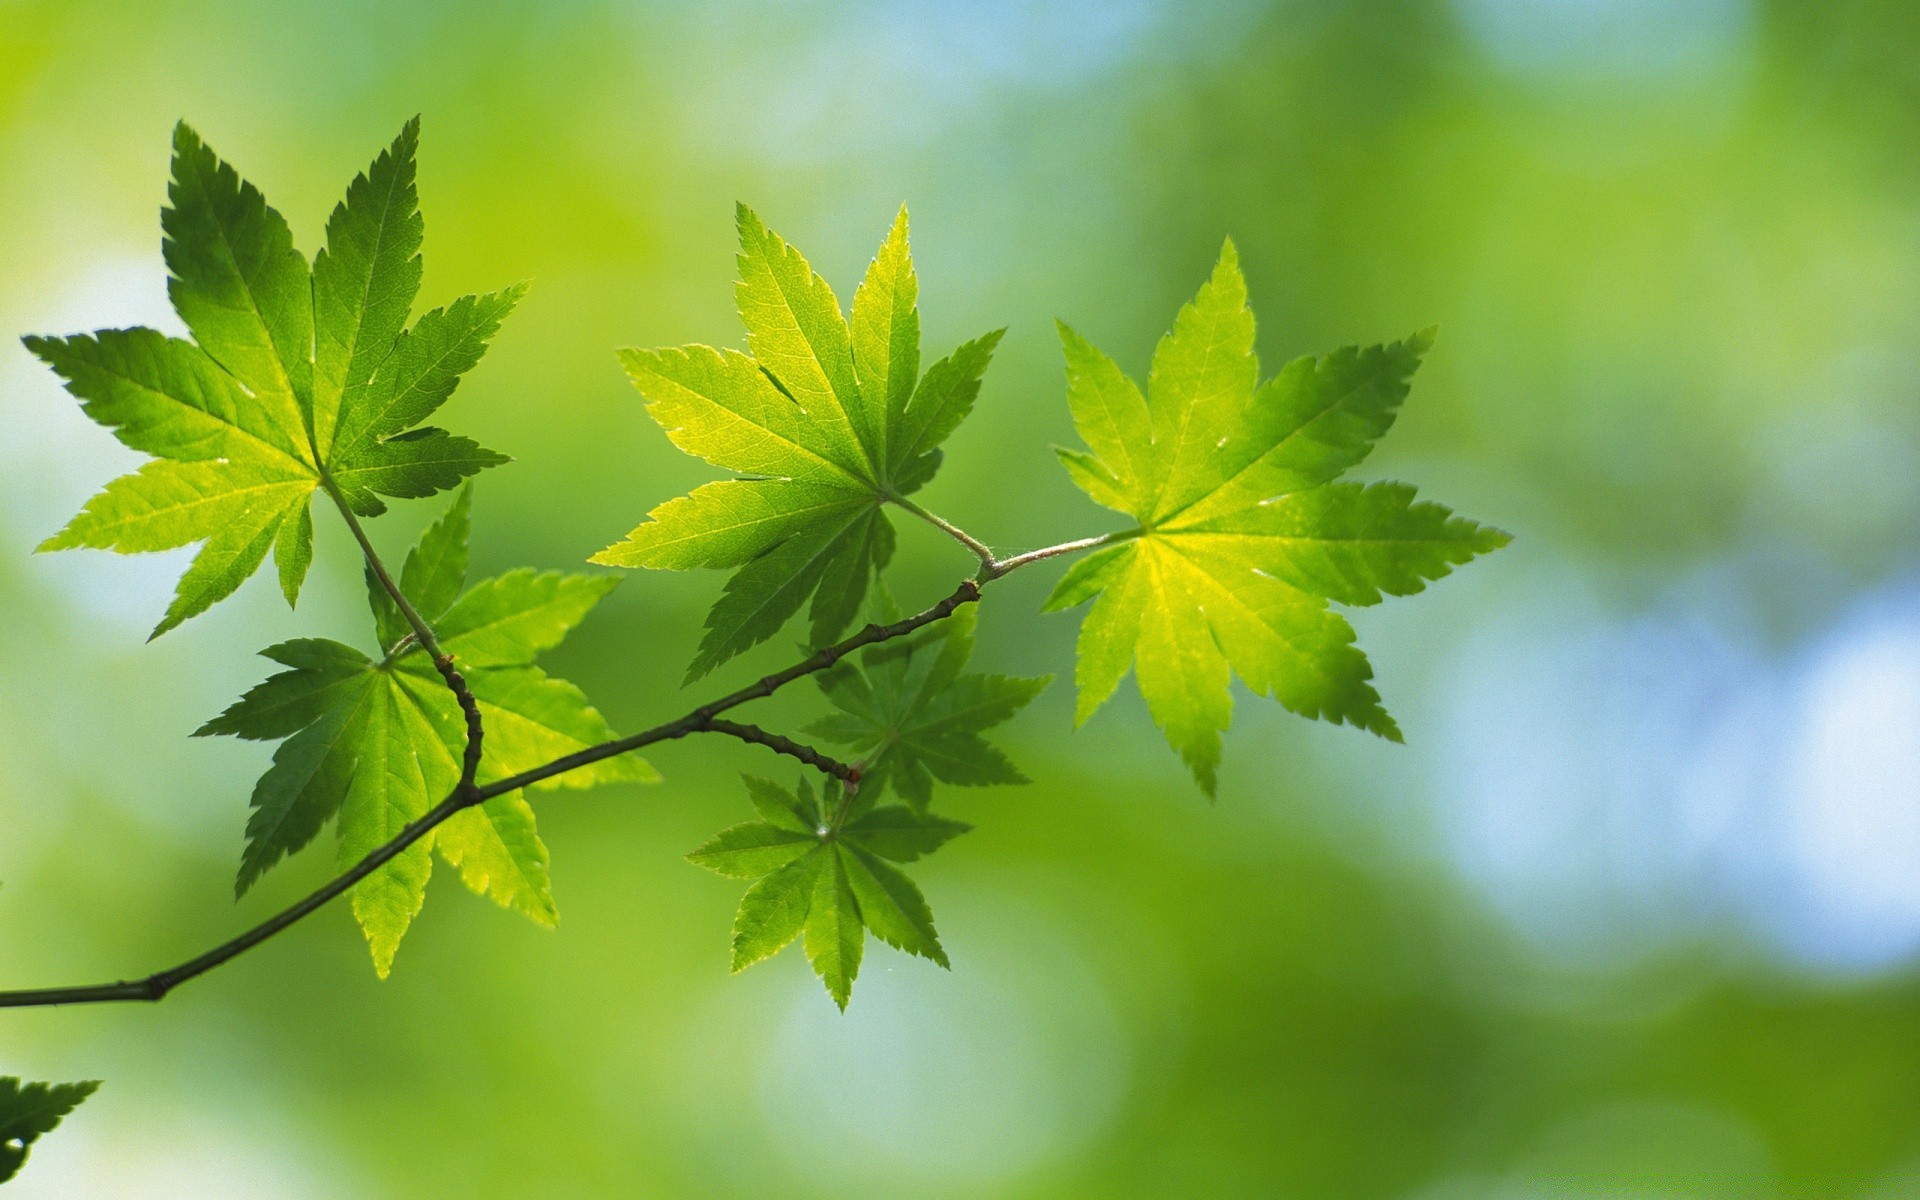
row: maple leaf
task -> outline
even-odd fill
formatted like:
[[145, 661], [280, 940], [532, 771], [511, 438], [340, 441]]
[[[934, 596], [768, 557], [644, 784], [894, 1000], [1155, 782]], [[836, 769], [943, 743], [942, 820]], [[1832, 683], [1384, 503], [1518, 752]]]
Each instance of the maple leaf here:
[[687, 856], [689, 861], [730, 878], [756, 881], [741, 899], [733, 930], [732, 971], [739, 971], [774, 954], [803, 934], [807, 957], [836, 1004], [844, 1011], [861, 963], [866, 929], [890, 945], [949, 967], [927, 904], [916, 885], [891, 863], [911, 862], [970, 829], [968, 825], [916, 812], [904, 806], [876, 806], [877, 789], [863, 787], [849, 796], [835, 780], [817, 794], [803, 775], [796, 795], [765, 779], [744, 776], [752, 803], [763, 819], [730, 827]]
[[25, 346], [62, 376], [89, 416], [155, 460], [107, 485], [63, 530], [40, 545], [41, 551], [86, 547], [138, 553], [202, 543], [154, 637], [230, 595], [273, 552], [288, 603], [295, 602], [312, 558], [311, 496], [321, 488], [364, 517], [385, 511], [379, 496], [428, 497], [507, 458], [421, 422], [443, 404], [523, 293], [523, 287], [464, 298], [405, 325], [420, 283], [422, 228], [415, 187], [416, 119], [350, 188], [327, 225], [327, 244], [308, 268], [280, 214], [182, 122], [176, 129], [169, 203], [162, 216], [170, 298], [192, 341], [140, 327], [64, 338], [27, 337]]
[[99, 1081], [86, 1081], [64, 1084], [25, 1082], [14, 1076], [0, 1077], [0, 1183], [12, 1180], [24, 1164], [33, 1143], [56, 1127], [64, 1117], [98, 1089]]
[[[968, 606], [915, 636], [864, 648], [858, 668], [848, 661], [816, 677], [824, 695], [840, 711], [813, 723], [808, 731], [862, 755], [862, 791], [888, 786], [920, 812], [930, 805], [933, 781], [965, 786], [1026, 783], [1027, 779], [1002, 752], [982, 739], [980, 733], [1009, 719], [1043, 690], [1051, 677], [1026, 678], [962, 672], [973, 651], [976, 610]], [[899, 619], [889, 604], [875, 616], [882, 622]]]
[[895, 532], [881, 505], [924, 486], [941, 464], [940, 445], [970, 410], [1001, 331], [973, 340], [921, 373], [916, 282], [909, 251], [906, 213], [903, 208], [854, 296], [850, 322], [829, 287], [799, 254], [741, 205], [737, 305], [747, 332], [748, 353], [702, 346], [621, 352], [620, 358], [655, 419], [678, 447], [740, 477], [703, 486], [650, 511], [647, 521], [591, 561], [614, 566], [665, 569], [717, 568], [735, 571], [706, 620], [707, 631], [686, 677], [690, 681], [775, 634], [810, 598], [811, 644], [824, 645], [839, 635], [858, 612], [871, 578], [892, 556]]
[[[377, 659], [338, 642], [306, 638], [276, 645], [262, 654], [290, 669], [269, 677], [196, 733], [283, 741], [255, 789], [237, 890], [242, 894], [272, 865], [306, 845], [337, 815], [341, 869], [357, 863], [450, 793], [458, 780], [466, 739], [465, 717], [426, 653], [415, 644], [385, 591], [370, 577], [369, 595], [384, 656]], [[457, 662], [480, 708], [485, 731], [478, 783], [499, 780], [616, 736], [579, 689], [532, 666], [537, 655], [555, 646], [618, 582], [617, 578], [515, 570], [462, 589], [467, 571], [471, 487], [408, 553], [400, 587]], [[525, 796], [517, 790], [463, 810], [355, 886], [352, 903], [383, 978], [405, 931], [423, 903], [434, 851], [456, 868], [469, 888], [546, 925], [555, 922], [546, 854]], [[656, 780], [659, 776], [645, 761], [629, 753], [541, 781], [541, 789]]]
[[1226, 243], [1214, 273], [1156, 348], [1145, 396], [1113, 361], [1064, 324], [1060, 325], [1074, 424], [1092, 452], [1058, 451], [1070, 476], [1090, 497], [1140, 523], [1124, 541], [1085, 558], [1066, 573], [1046, 603], [1050, 612], [1094, 601], [1078, 633], [1078, 721], [1083, 722], [1110, 696], [1131, 667], [1153, 717], [1209, 794], [1214, 791], [1221, 735], [1231, 719], [1230, 673], [1301, 715], [1356, 725], [1397, 742], [1401, 734], [1370, 683], [1371, 669], [1350, 625], [1327, 604], [1367, 605], [1418, 591], [1459, 564], [1506, 544], [1509, 536], [1420, 501], [1408, 485], [1335, 483], [1389, 428], [1432, 336], [1294, 361], [1260, 385], [1252, 316], [1233, 244]]

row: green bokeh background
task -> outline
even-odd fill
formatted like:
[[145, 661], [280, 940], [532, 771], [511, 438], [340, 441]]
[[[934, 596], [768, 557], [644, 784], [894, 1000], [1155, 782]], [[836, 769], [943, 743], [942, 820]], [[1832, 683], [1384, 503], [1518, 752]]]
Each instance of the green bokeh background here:
[[[1401, 422], [1362, 474], [1397, 478], [1517, 535], [1513, 547], [1418, 596], [1355, 616], [1408, 746], [1299, 721], [1242, 695], [1216, 805], [1202, 801], [1128, 687], [1086, 730], [1071, 731], [1072, 617], [1038, 615], [1050, 567], [999, 584], [981, 613], [983, 661], [1061, 680], [1006, 735], [1032, 786], [945, 796], [977, 829], [919, 872], [956, 965], [950, 973], [877, 947], [842, 1017], [793, 954], [729, 978], [725, 934], [739, 889], [678, 857], [745, 811], [737, 771], [773, 769], [756, 750], [702, 742], [660, 748], [666, 784], [543, 799], [563, 924], [549, 933], [467, 895], [442, 870], [386, 984], [339, 906], [159, 1005], [0, 1015], [0, 1068], [42, 1078], [104, 1077], [103, 1091], [36, 1151], [15, 1193], [43, 1197], [949, 1196], [954, 1197], [1901, 1197], [1920, 1185], [1920, 10], [1907, 3], [1603, 0], [814, 4], [0, 3], [0, 756], [0, 981], [10, 986], [116, 978], [176, 962], [318, 883], [329, 861], [310, 851], [234, 907], [229, 885], [260, 747], [185, 737], [267, 668], [250, 651], [297, 633], [367, 640], [352, 546], [324, 517], [310, 595], [290, 614], [268, 578], [155, 644], [143, 644], [184, 559], [28, 552], [133, 457], [87, 420], [11, 336], [146, 322], [171, 328], [157, 237], [171, 123], [184, 116], [270, 196], [309, 254], [347, 179], [419, 111], [429, 304], [529, 277], [535, 290], [446, 412], [447, 422], [518, 458], [480, 483], [475, 567], [571, 566], [710, 473], [651, 426], [611, 355], [617, 345], [732, 344], [732, 203], [748, 201], [847, 295], [899, 203], [911, 206], [929, 351], [1005, 323], [1007, 343], [926, 502], [1005, 550], [1113, 527], [1069, 487], [1046, 446], [1071, 439], [1051, 318], [1066, 317], [1135, 371], [1230, 234], [1248, 268], [1265, 361], [1443, 327]], [[640, 728], [787, 657], [775, 643], [689, 694], [678, 683], [719, 576], [633, 576], [548, 665], [582, 684], [619, 728]], [[929, 530], [904, 527], [895, 587], [909, 602], [943, 596], [968, 563]], [[376, 536], [401, 548], [438, 508], [400, 504]], [[803, 686], [756, 712], [790, 728], [820, 707]]]

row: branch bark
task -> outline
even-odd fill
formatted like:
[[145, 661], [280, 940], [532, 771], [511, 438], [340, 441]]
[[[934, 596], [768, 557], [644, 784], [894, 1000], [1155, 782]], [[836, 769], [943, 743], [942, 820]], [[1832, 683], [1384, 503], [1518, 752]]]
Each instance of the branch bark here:
[[[811, 748], [744, 723], [719, 720], [720, 714], [830, 667], [855, 650], [906, 636], [980, 599], [983, 586], [1028, 563], [1117, 541], [1126, 535], [1108, 535], [1049, 547], [1005, 560], [984, 557], [979, 575], [962, 581], [950, 595], [921, 612], [889, 624], [870, 624], [848, 638], [669, 722], [566, 755], [516, 775], [484, 785], [475, 784], [469, 769], [463, 765], [463, 781], [444, 800], [401, 830], [394, 838], [295, 904], [232, 939], [196, 957], [143, 978], [93, 985], [0, 991], [0, 1009], [72, 1004], [159, 1000], [180, 985], [239, 956], [326, 905], [463, 809], [579, 768], [656, 743], [703, 732], [718, 732], [768, 747], [806, 762], [853, 785], [858, 783], [859, 769], [827, 758]], [[358, 524], [337, 494], [335, 498], [376, 574], [396, 600], [419, 641], [442, 667], [442, 674], [469, 714], [469, 760], [477, 771], [480, 730], [478, 708], [448, 656], [440, 650], [431, 629], [399, 592]]]
[[703, 731], [725, 734], [748, 743], [762, 745], [780, 754], [788, 756], [840, 780], [851, 788], [857, 788], [862, 777], [860, 765], [843, 763], [807, 745], [752, 724], [715, 717], [706, 723]]
[[451, 656], [442, 649], [429, 623], [425, 621], [396, 582], [373, 546], [363, 527], [334, 483], [323, 477], [323, 485], [361, 549], [366, 563], [405, 619], [416, 642], [427, 653], [461, 709], [466, 725], [466, 738], [459, 781], [454, 790], [455, 795], [469, 793], [474, 789], [483, 749], [484, 727], [478, 703]]

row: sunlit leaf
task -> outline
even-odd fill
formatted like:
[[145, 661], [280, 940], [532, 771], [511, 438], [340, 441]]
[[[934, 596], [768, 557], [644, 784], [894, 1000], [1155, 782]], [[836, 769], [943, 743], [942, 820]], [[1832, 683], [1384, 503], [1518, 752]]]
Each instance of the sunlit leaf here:
[[[341, 643], [313, 640], [284, 643], [264, 653], [290, 669], [267, 679], [197, 732], [283, 742], [256, 787], [237, 889], [243, 892], [277, 861], [301, 849], [337, 816], [341, 868], [355, 864], [447, 796], [459, 780], [467, 733], [464, 714], [427, 654], [413, 643], [384, 589], [370, 582], [369, 596], [384, 657], [377, 660]], [[448, 512], [425, 532], [406, 560], [400, 588], [418, 611], [441, 628], [481, 712], [486, 732], [477, 780], [483, 786], [616, 736], [578, 688], [533, 666], [536, 655], [558, 644], [617, 581], [607, 578], [513, 571], [465, 589], [471, 493], [465, 489]], [[423, 900], [434, 850], [456, 868], [470, 888], [547, 925], [555, 922], [547, 854], [523, 794], [516, 790], [460, 812], [354, 887], [353, 905], [382, 976]], [[646, 761], [629, 753], [542, 781], [549, 788], [657, 780]]]
[[750, 796], [764, 820], [733, 825], [687, 856], [690, 861], [729, 878], [755, 880], [740, 903], [734, 926], [732, 964], [735, 972], [773, 955], [804, 934], [807, 957], [838, 1006], [845, 1009], [863, 957], [864, 932], [869, 930], [889, 945], [948, 966], [931, 913], [917, 886], [887, 861], [914, 861], [971, 827], [924, 815], [902, 806], [876, 806], [871, 794], [849, 797], [836, 782], [817, 795], [803, 776], [796, 794], [768, 781], [747, 777]]
[[690, 681], [776, 633], [810, 601], [810, 641], [821, 646], [837, 638], [857, 614], [872, 578], [891, 558], [895, 536], [881, 503], [910, 493], [931, 478], [939, 463], [939, 445], [969, 412], [999, 334], [989, 334], [920, 373], [918, 287], [908, 248], [906, 212], [902, 210], [855, 295], [850, 323], [830, 288], [798, 253], [741, 206], [738, 308], [747, 332], [748, 353], [704, 347], [622, 351], [622, 362], [655, 419], [679, 448], [741, 477], [701, 487], [654, 509], [627, 539], [598, 553], [593, 561], [615, 566], [663, 569], [717, 568], [735, 572], [707, 618], [707, 632], [687, 676]]
[[1391, 424], [1431, 336], [1292, 362], [1266, 384], [1259, 384], [1253, 320], [1234, 248], [1227, 243], [1214, 273], [1156, 349], [1145, 394], [1105, 354], [1062, 325], [1072, 417], [1092, 453], [1061, 452], [1070, 477], [1093, 499], [1138, 521], [1129, 539], [1075, 564], [1047, 602], [1051, 611], [1094, 601], [1078, 635], [1078, 718], [1087, 720], [1132, 669], [1154, 719], [1209, 793], [1214, 789], [1221, 734], [1231, 720], [1230, 676], [1302, 715], [1353, 724], [1397, 741], [1401, 734], [1369, 681], [1373, 672], [1345, 619], [1328, 609], [1328, 601], [1361, 606], [1416, 591], [1474, 557], [1507, 544], [1507, 535], [1416, 499], [1410, 486], [1331, 482], [1362, 459]]
[[460, 301], [405, 327], [421, 278], [422, 225], [414, 186], [417, 120], [350, 187], [328, 223], [326, 244], [309, 269], [280, 214], [183, 123], [175, 131], [172, 185], [162, 219], [170, 298], [193, 340], [172, 339], [150, 329], [111, 330], [65, 338], [28, 337], [25, 345], [62, 376], [89, 416], [156, 461], [111, 483], [41, 550], [87, 547], [133, 553], [201, 544], [154, 636], [224, 599], [259, 568], [271, 548], [288, 603], [296, 601], [312, 558], [311, 495], [329, 485], [362, 516], [385, 510], [379, 496], [428, 496], [507, 459], [464, 438], [417, 425], [444, 402], [522, 293], [520, 288]]

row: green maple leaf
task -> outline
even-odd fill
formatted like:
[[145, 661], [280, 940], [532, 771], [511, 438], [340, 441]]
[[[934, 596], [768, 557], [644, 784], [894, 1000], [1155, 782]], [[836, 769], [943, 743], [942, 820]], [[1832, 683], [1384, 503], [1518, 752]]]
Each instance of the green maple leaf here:
[[155, 460], [111, 483], [40, 550], [87, 547], [139, 553], [202, 543], [154, 637], [208, 608], [249, 578], [273, 549], [284, 594], [294, 603], [312, 558], [311, 496], [324, 487], [364, 517], [385, 511], [379, 496], [423, 498], [507, 459], [422, 421], [446, 400], [523, 293], [522, 286], [457, 301], [406, 324], [421, 278], [422, 223], [415, 188], [416, 119], [350, 188], [327, 225], [327, 243], [310, 266], [292, 242], [286, 221], [183, 123], [175, 129], [172, 184], [162, 220], [173, 307], [194, 336], [190, 342], [140, 327], [64, 338], [28, 337], [25, 345], [61, 375], [88, 415]]
[[0, 1183], [13, 1179], [25, 1162], [32, 1144], [55, 1128], [65, 1116], [97, 1090], [99, 1081], [53, 1084], [38, 1082], [24, 1083], [17, 1076], [0, 1077]]
[[949, 966], [927, 905], [917, 886], [891, 863], [911, 862], [971, 828], [964, 824], [922, 814], [902, 806], [876, 806], [877, 789], [863, 787], [850, 798], [835, 781], [817, 795], [803, 775], [796, 795], [765, 779], [745, 777], [751, 799], [762, 820], [732, 826], [689, 855], [688, 860], [730, 878], [756, 881], [743, 897], [736, 916], [732, 942], [732, 971], [739, 971], [774, 954], [803, 934], [807, 957], [836, 1004], [844, 1011], [861, 963], [866, 929], [891, 946]]
[[[466, 741], [464, 717], [427, 654], [416, 645], [385, 592], [370, 578], [369, 592], [383, 655], [377, 659], [337, 642], [311, 638], [282, 643], [262, 653], [290, 669], [270, 677], [196, 732], [283, 742], [253, 792], [246, 847], [235, 887], [243, 894], [270, 866], [305, 846], [337, 815], [341, 868], [355, 864], [449, 794], [457, 782]], [[616, 736], [578, 688], [531, 665], [538, 654], [555, 646], [617, 584], [617, 578], [514, 570], [464, 590], [471, 495], [469, 486], [407, 556], [401, 588], [457, 663], [480, 706], [485, 730], [478, 783], [496, 781]], [[524, 794], [515, 791], [462, 811], [355, 886], [352, 903], [383, 978], [405, 931], [423, 903], [434, 850], [455, 867], [469, 888], [546, 925], [556, 921], [546, 854]], [[542, 781], [541, 789], [655, 780], [659, 775], [631, 753]]]
[[[1045, 688], [1051, 677], [1026, 678], [961, 672], [973, 652], [976, 611], [969, 606], [912, 637], [864, 648], [858, 668], [848, 661], [816, 677], [825, 696], [840, 711], [810, 725], [811, 732], [863, 756], [862, 792], [888, 786], [920, 812], [929, 807], [934, 780], [963, 787], [1029, 782], [1002, 752], [985, 741], [980, 733], [1011, 718]], [[899, 617], [888, 605], [875, 619], [890, 621]]]
[[939, 468], [942, 443], [971, 409], [1000, 331], [977, 338], [920, 373], [917, 292], [903, 208], [855, 295], [849, 322], [829, 286], [800, 255], [743, 206], [738, 210], [740, 280], [735, 291], [750, 353], [701, 346], [622, 352], [621, 359], [655, 419], [679, 448], [741, 476], [703, 486], [655, 509], [626, 539], [594, 556], [594, 562], [623, 567], [732, 569], [734, 573], [706, 620], [707, 631], [687, 677], [689, 681], [773, 635], [811, 598], [811, 641], [822, 646], [839, 635], [858, 612], [871, 578], [892, 556], [895, 532], [881, 505], [923, 486]]
[[1074, 424], [1092, 452], [1059, 451], [1070, 476], [1092, 499], [1139, 522], [1128, 538], [1075, 564], [1046, 603], [1050, 612], [1094, 600], [1078, 634], [1078, 720], [1083, 722], [1111, 695], [1131, 666], [1154, 719], [1209, 794], [1214, 790], [1221, 735], [1231, 718], [1230, 673], [1301, 715], [1349, 723], [1397, 741], [1401, 734], [1369, 681], [1372, 672], [1349, 624], [1327, 604], [1371, 605], [1388, 595], [1411, 594], [1474, 557], [1505, 545], [1509, 536], [1416, 500], [1411, 486], [1333, 482], [1362, 459], [1390, 426], [1431, 336], [1426, 332], [1402, 342], [1296, 360], [1260, 385], [1252, 315], [1231, 241], [1210, 278], [1156, 349], [1145, 396], [1113, 361], [1064, 324], [1061, 328]]

